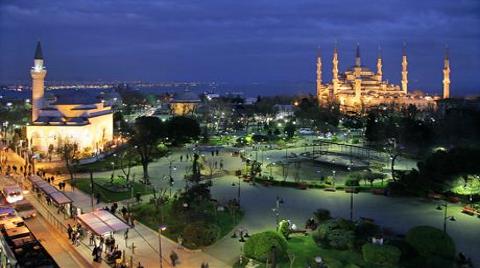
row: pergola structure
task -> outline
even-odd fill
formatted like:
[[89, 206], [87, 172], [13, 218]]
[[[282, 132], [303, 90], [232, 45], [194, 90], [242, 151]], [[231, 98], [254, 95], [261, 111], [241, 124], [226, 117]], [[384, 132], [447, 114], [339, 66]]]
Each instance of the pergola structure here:
[[111, 233], [121, 231], [131, 227], [115, 215], [108, 211], [103, 209], [99, 209], [92, 212], [79, 215], [77, 217], [81, 223], [96, 235], [101, 236]]

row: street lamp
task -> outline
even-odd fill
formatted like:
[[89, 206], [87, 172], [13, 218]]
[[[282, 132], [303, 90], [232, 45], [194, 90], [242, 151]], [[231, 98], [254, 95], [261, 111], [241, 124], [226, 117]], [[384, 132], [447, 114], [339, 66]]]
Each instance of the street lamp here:
[[443, 230], [444, 234], [446, 234], [447, 226], [447, 220], [452, 221], [452, 222], [456, 221], [456, 220], [454, 216], [448, 216], [447, 214], [448, 208], [448, 204], [446, 200], [444, 204], [442, 204], [438, 205], [436, 209], [438, 210], [442, 210], [442, 207], [445, 207], [444, 211], [443, 222]]
[[278, 228], [280, 213], [280, 204], [281, 206], [284, 202], [283, 199], [278, 196], [276, 198], [275, 204], [275, 208], [272, 208], [273, 213], [274, 212], [276, 219], [276, 224], [277, 228]]
[[162, 225], [160, 225], [159, 228], [159, 252], [160, 264], [160, 268], [163, 268], [163, 264], [162, 259], [163, 259], [162, 254], [162, 241], [161, 237], [162, 231], [165, 231], [166, 230], [166, 226]]
[[332, 170], [333, 180], [333, 186], [335, 189], [336, 176], [335, 178], [336, 172], [336, 170]]

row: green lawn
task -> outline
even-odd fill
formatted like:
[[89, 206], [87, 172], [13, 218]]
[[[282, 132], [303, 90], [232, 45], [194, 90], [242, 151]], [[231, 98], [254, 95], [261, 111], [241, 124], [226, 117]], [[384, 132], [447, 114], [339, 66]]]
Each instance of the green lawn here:
[[[99, 186], [100, 185], [110, 182], [110, 178], [94, 178], [94, 193], [100, 193], [102, 203], [103, 202], [114, 202], [123, 200], [131, 198], [131, 195], [130, 191], [126, 192], [113, 192]], [[82, 191], [91, 195], [90, 179], [86, 178], [87, 179], [76, 179], [76, 187]], [[135, 193], [148, 194], [152, 193], [151, 189], [147, 186], [141, 183], [136, 182], [135, 181], [133, 191], [135, 197]], [[115, 183], [126, 183], [122, 180], [117, 178], [118, 179], [114, 179]]]

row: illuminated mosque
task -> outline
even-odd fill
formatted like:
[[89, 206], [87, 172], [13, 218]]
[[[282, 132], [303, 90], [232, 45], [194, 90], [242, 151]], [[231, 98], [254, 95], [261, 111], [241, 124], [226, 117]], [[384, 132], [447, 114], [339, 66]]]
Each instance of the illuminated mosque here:
[[[320, 105], [327, 105], [332, 102], [336, 102], [340, 104], [340, 109], [344, 111], [359, 112], [384, 104], [390, 104], [394, 103], [403, 106], [412, 104], [420, 108], [435, 107], [437, 101], [440, 97], [434, 97], [422, 94], [414, 93], [410, 93], [408, 89], [408, 64], [405, 44], [403, 47], [401, 67], [401, 85], [392, 84], [387, 81], [383, 80], [382, 63], [382, 56], [380, 52], [377, 58], [376, 73], [361, 64], [360, 49], [357, 43], [355, 62], [354, 66], [348, 69], [344, 73], [338, 71], [339, 57], [338, 49], [335, 47], [333, 54], [332, 65], [332, 79], [330, 83], [323, 83], [322, 78], [322, 59], [319, 54], [317, 58], [317, 67], [316, 80], [317, 98]], [[443, 82], [443, 98], [449, 98], [450, 94], [450, 68], [448, 54], [447, 52], [445, 55], [443, 73], [444, 77]]]
[[27, 127], [27, 137], [30, 147], [35, 151], [41, 151], [46, 152], [50, 148], [56, 148], [68, 142], [78, 144], [78, 151], [97, 152], [102, 151], [106, 145], [112, 141], [113, 137], [113, 113], [111, 107], [102, 100], [96, 96], [92, 96], [85, 92], [70, 92], [70, 94], [56, 94], [51, 98], [45, 97], [44, 82], [47, 71], [44, 65], [44, 60], [40, 43], [38, 41], [35, 53], [34, 64], [31, 71], [32, 83], [32, 96], [31, 100], [32, 108], [32, 122]]

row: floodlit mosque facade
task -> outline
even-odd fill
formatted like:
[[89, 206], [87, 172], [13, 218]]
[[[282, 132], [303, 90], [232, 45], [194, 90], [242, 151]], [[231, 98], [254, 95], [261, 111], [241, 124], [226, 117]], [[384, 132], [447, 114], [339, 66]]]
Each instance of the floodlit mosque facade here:
[[44, 85], [44, 80], [47, 73], [44, 63], [40, 42], [36, 46], [34, 61], [34, 65], [31, 70], [32, 84], [32, 122], [27, 127], [26, 132], [30, 147], [35, 151], [40, 151], [47, 152], [49, 147], [56, 148], [65, 143], [77, 143], [79, 151], [83, 151], [95, 153], [103, 150], [105, 146], [113, 140], [113, 113], [111, 107], [98, 98], [82, 94], [57, 95], [50, 99], [45, 96]]
[[[395, 104], [402, 106], [414, 105], [421, 109], [429, 107], [434, 108], [439, 97], [434, 97], [422, 94], [414, 93], [410, 93], [408, 89], [408, 64], [405, 46], [403, 48], [401, 68], [401, 85], [395, 85], [383, 80], [382, 61], [382, 56], [380, 52], [377, 59], [376, 73], [361, 64], [360, 49], [357, 43], [355, 65], [344, 72], [338, 72], [339, 56], [338, 49], [335, 47], [332, 60], [332, 79], [330, 83], [323, 83], [322, 78], [322, 59], [319, 54], [317, 58], [317, 67], [316, 80], [317, 98], [320, 105], [327, 105], [330, 103], [335, 102], [339, 104], [342, 111], [361, 112], [380, 105], [391, 104]], [[443, 73], [444, 77], [443, 82], [443, 98], [449, 98], [450, 94], [450, 68], [448, 54], [447, 52], [445, 55]]]

